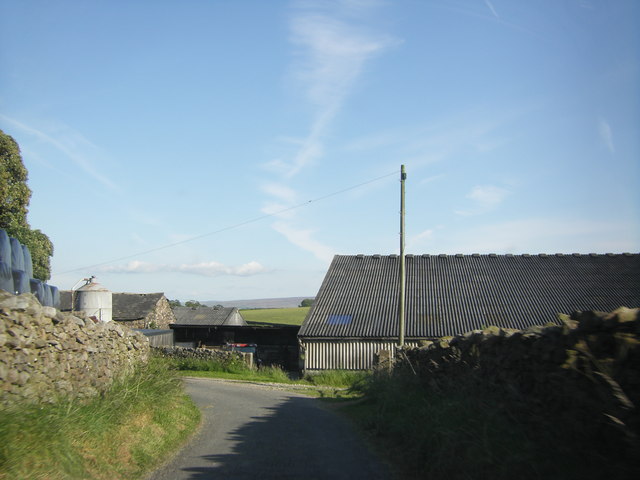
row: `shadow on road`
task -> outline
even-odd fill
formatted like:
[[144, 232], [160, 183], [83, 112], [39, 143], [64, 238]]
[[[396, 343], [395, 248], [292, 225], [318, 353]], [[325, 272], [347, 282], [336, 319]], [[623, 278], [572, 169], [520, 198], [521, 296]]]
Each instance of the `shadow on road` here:
[[182, 471], [190, 473], [189, 479], [214, 479], [218, 478], [247, 479], [251, 478], [270, 479], [388, 479], [389, 475], [385, 467], [363, 446], [362, 442], [343, 419], [319, 407], [315, 399], [300, 397], [289, 397], [275, 407], [264, 408], [264, 414], [252, 417], [250, 422], [229, 433], [228, 439], [233, 443], [232, 453], [207, 455], [200, 458], [210, 461], [210, 466], [187, 468]]

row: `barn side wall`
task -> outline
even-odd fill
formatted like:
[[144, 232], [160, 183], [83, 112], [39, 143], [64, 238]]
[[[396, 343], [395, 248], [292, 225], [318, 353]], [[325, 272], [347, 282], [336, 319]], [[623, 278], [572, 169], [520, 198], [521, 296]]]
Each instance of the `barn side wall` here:
[[[383, 340], [338, 340], [320, 339], [316, 340], [306, 339], [300, 339], [300, 344], [304, 357], [304, 371], [325, 370], [368, 370], [374, 367], [375, 358], [382, 351], [389, 351], [394, 358], [397, 346], [397, 341]], [[406, 347], [413, 348], [419, 345], [415, 342], [409, 342]]]
[[129, 371], [137, 364], [147, 360], [149, 352], [149, 343], [143, 335], [113, 323], [95, 323], [90, 318], [60, 312], [51, 307], [43, 307], [34, 295], [27, 293], [16, 296], [0, 290], [0, 406], [9, 406], [16, 403], [54, 402], [61, 397], [88, 397], [106, 390], [115, 378]]

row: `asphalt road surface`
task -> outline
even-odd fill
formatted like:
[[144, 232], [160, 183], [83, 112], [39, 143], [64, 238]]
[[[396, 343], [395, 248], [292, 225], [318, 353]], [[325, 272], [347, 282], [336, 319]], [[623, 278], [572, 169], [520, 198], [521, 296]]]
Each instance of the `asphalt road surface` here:
[[147, 480], [226, 479], [240, 480], [301, 479], [307, 480], [342, 479], [356, 479], [379, 480], [391, 478], [388, 470], [364, 445], [349, 423], [339, 415], [322, 407], [318, 400], [296, 394], [250, 384], [221, 382], [211, 379], [187, 378], [185, 382], [187, 391], [203, 413], [203, 424], [199, 431], [175, 458], [149, 476]]

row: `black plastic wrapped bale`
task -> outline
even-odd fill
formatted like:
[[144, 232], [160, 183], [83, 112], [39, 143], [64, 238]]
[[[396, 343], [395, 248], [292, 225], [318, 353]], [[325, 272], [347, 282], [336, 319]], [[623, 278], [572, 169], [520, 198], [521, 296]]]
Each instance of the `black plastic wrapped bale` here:
[[52, 299], [52, 304], [51, 306], [57, 309], [59, 309], [61, 304], [60, 293], [57, 287], [55, 286], [49, 286], [50, 288]]
[[33, 278], [33, 266], [32, 257], [29, 249], [26, 245], [22, 245], [24, 262], [24, 270], [29, 278]]
[[44, 306], [45, 292], [45, 286], [41, 280], [31, 278], [30, 281], [30, 289], [31, 293], [35, 295], [39, 302]]
[[29, 279], [24, 271], [20, 270], [16, 270], [12, 270], [13, 282], [13, 293], [18, 294], [26, 293], [30, 293], [31, 291]]
[[3, 262], [8, 265], [11, 270], [11, 249], [10, 238], [4, 229], [0, 229], [0, 262]]
[[6, 291], [10, 293], [14, 293], [14, 283], [11, 268], [9, 264], [4, 262], [5, 261], [0, 260], [0, 290]]
[[17, 270], [24, 271], [24, 253], [22, 247], [22, 245], [16, 238], [10, 237], [11, 251], [11, 264], [13, 271]]

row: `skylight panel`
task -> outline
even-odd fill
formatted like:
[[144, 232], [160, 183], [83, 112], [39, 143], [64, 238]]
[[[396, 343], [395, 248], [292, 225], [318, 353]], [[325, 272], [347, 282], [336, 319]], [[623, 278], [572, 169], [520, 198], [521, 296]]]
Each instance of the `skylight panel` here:
[[332, 314], [328, 316], [327, 320], [327, 324], [330, 325], [347, 325], [351, 323], [352, 319], [352, 315], [340, 315]]

